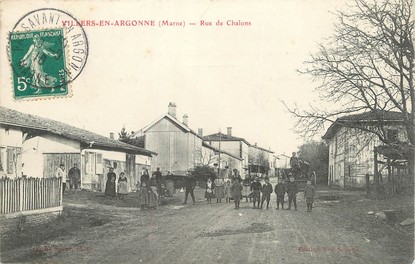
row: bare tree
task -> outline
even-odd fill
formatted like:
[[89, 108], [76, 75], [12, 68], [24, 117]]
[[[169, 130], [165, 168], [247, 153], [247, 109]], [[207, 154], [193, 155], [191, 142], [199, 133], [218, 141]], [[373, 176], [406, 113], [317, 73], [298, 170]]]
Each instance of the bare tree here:
[[413, 149], [415, 145], [415, 106], [414, 73], [414, 53], [413, 36], [414, 22], [411, 12], [414, 4], [414, 0], [386, 0], [382, 1], [370, 0], [355, 0], [353, 5], [346, 11], [337, 11], [338, 22], [334, 33], [324, 44], [320, 44], [318, 52], [312, 56], [310, 60], [305, 62], [306, 68], [300, 72], [310, 75], [315, 80], [321, 81], [321, 85], [317, 89], [323, 101], [331, 102], [332, 106], [328, 111], [320, 106], [311, 106], [307, 109], [290, 108], [286, 105], [287, 109], [298, 118], [297, 132], [307, 135], [314, 135], [322, 130], [327, 122], [335, 122], [338, 117], [354, 113], [371, 112], [376, 115], [376, 128], [351, 124], [352, 127], [361, 129], [374, 134], [384, 143], [389, 143], [386, 130], [383, 126], [384, 117], [381, 113], [393, 111], [399, 113], [410, 144], [412, 156], [409, 160], [410, 169], [414, 170]]
[[209, 149], [201, 147], [202, 148], [197, 148], [195, 151], [195, 157], [196, 165], [203, 166], [211, 166], [217, 159], [213, 151]]

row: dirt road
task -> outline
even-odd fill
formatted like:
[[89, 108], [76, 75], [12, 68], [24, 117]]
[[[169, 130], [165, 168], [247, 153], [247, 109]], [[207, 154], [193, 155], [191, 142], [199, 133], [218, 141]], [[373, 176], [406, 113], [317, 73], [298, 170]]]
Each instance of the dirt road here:
[[[33, 241], [2, 250], [2, 262], [27, 261], [65, 263], [239, 263], [401, 263], [411, 263], [413, 252], [413, 236], [397, 229], [381, 223], [375, 222], [382, 234], [371, 234], [360, 220], [349, 219], [354, 215], [347, 213], [346, 208], [355, 207], [360, 203], [346, 204], [317, 202], [312, 213], [307, 213], [305, 204], [300, 193], [298, 211], [275, 210], [275, 195], [272, 196], [272, 208], [268, 210], [252, 209], [252, 203], [241, 202], [241, 210], [235, 210], [232, 203], [208, 204], [202, 199], [203, 189], [197, 192], [197, 205], [184, 205], [178, 202], [169, 204], [150, 211], [141, 211], [137, 208], [106, 205], [89, 198], [77, 202], [75, 198], [65, 203], [66, 215], [59, 228], [55, 227], [54, 235], [44, 239], [28, 235]], [[178, 193], [177, 197], [182, 199], [184, 193]]]

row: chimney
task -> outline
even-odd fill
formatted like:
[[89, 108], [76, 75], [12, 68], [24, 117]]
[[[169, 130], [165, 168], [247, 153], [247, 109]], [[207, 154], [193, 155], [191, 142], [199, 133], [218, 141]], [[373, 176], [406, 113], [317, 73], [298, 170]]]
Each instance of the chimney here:
[[114, 139], [114, 133], [112, 132], [110, 132], [110, 139]]
[[198, 135], [201, 137], [203, 137], [203, 128], [198, 128]]
[[232, 127], [227, 127], [227, 134], [228, 136], [232, 136]]
[[187, 126], [188, 126], [188, 116], [189, 115], [185, 114], [183, 116], [183, 122], [182, 123]]
[[170, 102], [168, 106], [168, 114], [174, 117], [175, 119], [176, 117], [176, 106], [174, 102]]

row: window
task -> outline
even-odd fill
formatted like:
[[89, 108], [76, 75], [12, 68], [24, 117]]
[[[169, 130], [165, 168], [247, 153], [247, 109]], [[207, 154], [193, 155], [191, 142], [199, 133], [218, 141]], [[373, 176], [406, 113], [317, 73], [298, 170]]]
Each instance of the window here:
[[85, 172], [88, 174], [95, 174], [96, 172], [96, 153], [90, 152], [85, 152]]

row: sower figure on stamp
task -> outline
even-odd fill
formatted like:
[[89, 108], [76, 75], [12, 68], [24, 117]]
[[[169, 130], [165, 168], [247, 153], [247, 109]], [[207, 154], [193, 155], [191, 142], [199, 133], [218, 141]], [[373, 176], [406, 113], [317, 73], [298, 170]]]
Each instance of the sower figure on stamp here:
[[[251, 187], [253, 199], [253, 209], [260, 208], [260, 194], [262, 186], [260, 182], [259, 181], [259, 177], [256, 177], [254, 181], [253, 183], [252, 181]], [[256, 204], [257, 202], [257, 206], [256, 208]]]
[[294, 179], [291, 175], [289, 183], [287, 185], [287, 192], [289, 200], [289, 205], [287, 209], [288, 211], [289, 209], [290, 211], [292, 202], [294, 203], [295, 212], [296, 210], [297, 212], [296, 196], [298, 192], [298, 189], [297, 184]]
[[275, 191], [274, 189], [276, 196], [277, 194], [277, 206], [276, 210], [279, 210], [279, 205], [281, 204], [282, 209], [284, 209], [284, 196], [286, 191], [286, 187], [281, 178], [279, 178], [278, 181], [277, 185], [275, 187]]
[[261, 209], [263, 208], [263, 204], [265, 200], [267, 201], [267, 205], [266, 209], [270, 209], [269, 208], [270, 197], [273, 190], [272, 185], [271, 185], [268, 177], [265, 178], [265, 183], [262, 187], [262, 196], [261, 205]]
[[184, 204], [187, 204], [188, 195], [190, 194], [190, 195], [192, 199], [193, 204], [195, 204], [195, 200], [194, 191], [196, 184], [196, 182], [193, 176], [191, 175], [186, 179], [185, 186], [185, 199]]
[[46, 56], [57, 58], [59, 57], [59, 55], [48, 50], [53, 44], [48, 42], [43, 41], [37, 33], [33, 38], [33, 43], [30, 47], [28, 51], [25, 55], [20, 62], [22, 66], [26, 68], [30, 67], [30, 70], [32, 78], [32, 83], [35, 87], [39, 88], [46, 87], [52, 87], [56, 86], [57, 80], [56, 78], [44, 72], [43, 67], [44, 61]]
[[80, 171], [78, 167], [77, 163], [74, 163], [73, 167], [69, 170], [68, 174], [70, 187], [71, 190], [78, 190], [79, 186], [80, 178]]

